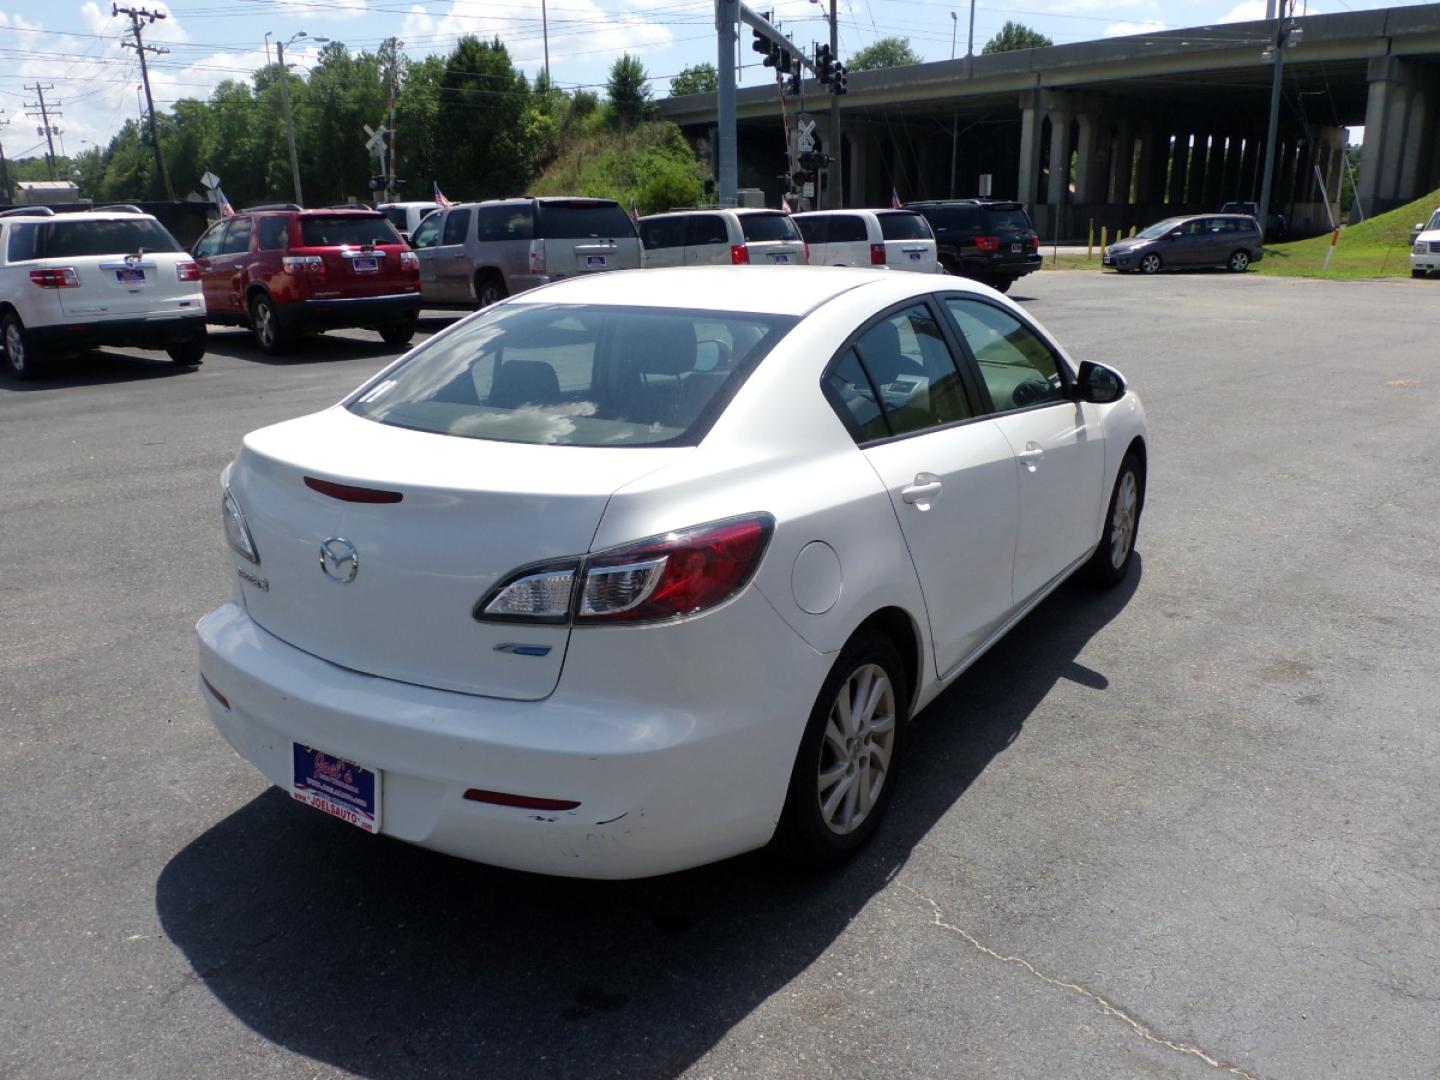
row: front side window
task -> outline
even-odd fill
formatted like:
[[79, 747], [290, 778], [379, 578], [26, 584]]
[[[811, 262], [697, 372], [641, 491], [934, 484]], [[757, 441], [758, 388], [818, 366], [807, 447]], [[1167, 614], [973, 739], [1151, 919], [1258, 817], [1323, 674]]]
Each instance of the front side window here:
[[230, 226], [226, 234], [220, 249], [222, 255], [247, 253], [249, 249], [252, 227], [251, 218], [239, 218], [231, 221]]
[[1065, 389], [1056, 357], [1048, 345], [1032, 330], [1009, 313], [982, 301], [961, 297], [946, 297], [945, 304], [975, 359], [996, 411], [1005, 411], [1066, 400]]
[[859, 337], [852, 348], [845, 351], [827, 375], [823, 388], [859, 441], [890, 435], [903, 435], [970, 418], [974, 415], [952, 356], [939, 327], [926, 305], [914, 305], [879, 321]]
[[195, 258], [211, 258], [220, 253], [226, 224], [224, 220], [212, 226], [201, 238], [197, 243], [194, 249]]
[[685, 243], [685, 219], [681, 217], [662, 217], [639, 221], [638, 226], [643, 246], [649, 250], [683, 247]]
[[614, 306], [525, 304], [499, 307], [420, 348], [384, 378], [365, 387], [346, 403], [351, 412], [381, 423], [455, 436], [537, 444], [595, 446], [694, 445], [748, 374], [798, 319], [783, 316]]
[[443, 215], [437, 212], [429, 215], [416, 229], [412, 235], [411, 242], [412, 248], [419, 249], [434, 246], [439, 238], [440, 226]]
[[[787, 241], [801, 242], [801, 235], [789, 215], [777, 212], [772, 214], [744, 214], [739, 218], [744, 239], [748, 242]], [[834, 241], [833, 226], [830, 242]]]
[[468, 233], [471, 211], [468, 207], [459, 209], [452, 209], [446, 218], [443, 229], [443, 236], [441, 241], [442, 245], [457, 245], [465, 242]]

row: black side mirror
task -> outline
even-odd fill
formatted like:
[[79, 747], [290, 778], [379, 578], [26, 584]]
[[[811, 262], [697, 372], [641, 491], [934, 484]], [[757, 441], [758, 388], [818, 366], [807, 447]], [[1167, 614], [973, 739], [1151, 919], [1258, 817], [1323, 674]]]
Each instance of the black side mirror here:
[[1081, 362], [1078, 379], [1079, 400], [1099, 404], [1108, 404], [1117, 401], [1124, 395], [1126, 388], [1123, 378], [1117, 371], [1104, 365], [1090, 361]]
[[1176, 229], [1167, 234], [1167, 239], [1177, 239], [1183, 235], [1183, 230], [1179, 229]]

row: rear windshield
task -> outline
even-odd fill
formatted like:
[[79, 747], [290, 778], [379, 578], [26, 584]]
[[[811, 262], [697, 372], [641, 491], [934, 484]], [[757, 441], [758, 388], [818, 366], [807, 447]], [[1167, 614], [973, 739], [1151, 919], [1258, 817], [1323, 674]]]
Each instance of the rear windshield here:
[[748, 375], [797, 320], [793, 317], [687, 310], [603, 306], [522, 304], [499, 306], [420, 347], [382, 379], [361, 389], [346, 405], [355, 414], [390, 425], [455, 436], [524, 443], [589, 446], [694, 445]]
[[385, 217], [396, 229], [401, 230], [405, 229], [407, 225], [407, 212], [406, 208], [400, 207], [389, 207], [381, 211]]
[[[131, 254], [143, 249], [148, 252], [180, 252], [182, 248], [164, 226], [154, 219], [135, 218], [120, 220], [52, 221], [33, 226], [30, 241], [33, 246], [31, 253], [20, 256], [28, 258], [67, 258], [110, 255]], [[10, 258], [16, 258], [16, 237], [12, 236]]]
[[1022, 208], [997, 208], [985, 207], [983, 220], [987, 229], [999, 232], [1013, 231], [1028, 232], [1032, 230], [1032, 223], [1026, 211]]
[[740, 214], [739, 219], [744, 237], [747, 242], [783, 241], [801, 241], [801, 234], [790, 217], [783, 213], [765, 214]]
[[946, 233], [970, 233], [982, 230], [989, 232], [1032, 231], [1032, 224], [1024, 207], [1009, 205], [967, 205], [955, 206], [924, 207], [920, 212], [926, 217], [938, 238], [943, 238]]
[[578, 239], [634, 237], [636, 233], [634, 223], [617, 202], [602, 203], [576, 202], [572, 203], [539, 203], [536, 212], [536, 237], [543, 239]]
[[883, 240], [928, 240], [933, 238], [933, 234], [922, 216], [916, 213], [896, 212], [878, 214]]
[[390, 222], [380, 215], [360, 216], [354, 214], [330, 216], [308, 215], [301, 217], [302, 240], [303, 246], [363, 246], [369, 244], [396, 244], [401, 242]]
[[820, 243], [825, 230], [825, 220], [822, 218], [801, 216], [793, 219], [807, 243], [816, 244]]

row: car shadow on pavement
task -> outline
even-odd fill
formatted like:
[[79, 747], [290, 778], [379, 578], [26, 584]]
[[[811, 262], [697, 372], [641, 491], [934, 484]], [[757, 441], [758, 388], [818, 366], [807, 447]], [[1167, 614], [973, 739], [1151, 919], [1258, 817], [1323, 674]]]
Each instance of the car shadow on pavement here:
[[259, 1035], [297, 1054], [368, 1077], [573, 1076], [673, 1076], [693, 1064], [749, 1013], [808, 969], [901, 869], [913, 850], [996, 757], [1013, 744], [1030, 715], [1060, 679], [1104, 690], [1108, 680], [1075, 660], [1088, 641], [1125, 607], [1142, 577], [1138, 554], [1127, 581], [1105, 593], [1075, 581], [1059, 589], [924, 713], [910, 734], [905, 775], [888, 819], [869, 847], [843, 869], [816, 876], [785, 870], [762, 852], [668, 877], [634, 882], [593, 882], [548, 878], [479, 866], [365, 834], [302, 807], [274, 788], [210, 828], [172, 859], [158, 878], [155, 905], [164, 931], [216, 999]]
[[217, 330], [212, 329], [208, 337], [207, 354], [272, 366], [302, 366], [399, 355], [410, 347], [386, 345], [375, 333], [366, 338], [344, 337], [333, 334], [319, 334], [300, 337], [284, 355], [269, 355], [263, 351], [247, 329]]
[[143, 357], [105, 351], [87, 351], [71, 359], [57, 359], [50, 362], [49, 370], [30, 380], [20, 381], [10, 374], [0, 375], [0, 390], [23, 392], [62, 388], [68, 386], [92, 386], [163, 378], [193, 374], [199, 370], [197, 366], [177, 364], [170, 361], [163, 352], [150, 353]]

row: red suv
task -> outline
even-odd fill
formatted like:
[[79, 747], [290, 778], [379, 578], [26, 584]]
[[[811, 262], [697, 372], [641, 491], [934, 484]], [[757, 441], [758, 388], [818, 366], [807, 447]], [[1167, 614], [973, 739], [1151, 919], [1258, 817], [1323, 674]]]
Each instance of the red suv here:
[[387, 344], [404, 345], [412, 338], [421, 303], [418, 259], [381, 213], [365, 209], [304, 210], [293, 206], [251, 208], [215, 223], [196, 243], [191, 253], [200, 267], [209, 322], [251, 327], [262, 350], [273, 355], [286, 352], [301, 333], [342, 328], [375, 328]]

